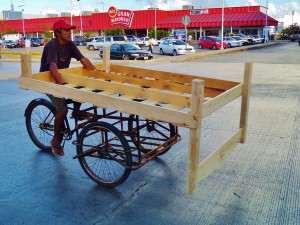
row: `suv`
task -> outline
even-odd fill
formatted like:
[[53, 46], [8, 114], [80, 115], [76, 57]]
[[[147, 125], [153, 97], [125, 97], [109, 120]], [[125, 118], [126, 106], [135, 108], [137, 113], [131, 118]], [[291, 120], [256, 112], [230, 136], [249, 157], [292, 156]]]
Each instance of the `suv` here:
[[99, 49], [99, 48], [109, 44], [116, 43], [125, 43], [126, 41], [124, 36], [101, 36], [103, 37], [99, 37], [96, 42], [87, 42], [86, 47], [87, 45], [87, 49], [91, 50], [95, 50]]

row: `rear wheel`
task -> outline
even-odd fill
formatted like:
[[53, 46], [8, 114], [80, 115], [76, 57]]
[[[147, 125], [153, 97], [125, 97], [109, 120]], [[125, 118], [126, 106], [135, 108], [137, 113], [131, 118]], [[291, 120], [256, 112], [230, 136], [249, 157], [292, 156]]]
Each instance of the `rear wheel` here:
[[92, 51], [93, 50], [95, 50], [94, 46], [91, 45], [87, 48]]
[[214, 50], [218, 49], [217, 48], [216, 45], [213, 45], [212, 48]]
[[164, 53], [163, 49], [160, 49], [160, 54], [163, 55], [164, 55]]
[[122, 133], [112, 125], [105, 122], [94, 122], [83, 128], [78, 137], [77, 150], [78, 158], [81, 166], [86, 174], [94, 181], [102, 186], [113, 187], [123, 183], [128, 177], [131, 171], [130, 167], [132, 166], [132, 155], [128, 143]]
[[228, 44], [228, 48], [231, 48], [231, 44], [229, 42]]
[[[176, 134], [176, 130], [175, 126], [169, 123], [163, 122], [158, 122], [149, 120], [139, 116], [138, 125], [136, 122], [136, 115], [130, 115], [128, 123], [128, 131], [130, 132], [130, 136], [134, 144], [138, 149], [144, 153], [146, 153], [150, 151], [156, 147], [166, 142]], [[171, 147], [170, 147], [165, 151], [160, 155], [166, 153]]]

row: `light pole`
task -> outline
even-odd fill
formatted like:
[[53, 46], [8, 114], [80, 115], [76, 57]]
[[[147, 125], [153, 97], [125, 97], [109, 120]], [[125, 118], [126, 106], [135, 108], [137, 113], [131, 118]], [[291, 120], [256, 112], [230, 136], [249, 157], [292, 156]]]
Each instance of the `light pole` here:
[[157, 9], [155, 6], [155, 40], [157, 40], [157, 12], [156, 9]]
[[[70, 0], [70, 14], [71, 26], [73, 26], [72, 15], [72, 0]], [[71, 29], [71, 39], [73, 42], [73, 29]]]
[[24, 10], [23, 6], [26, 6], [24, 5], [19, 5], [19, 6], [22, 10], [22, 20], [23, 34], [23, 38], [25, 38], [25, 28], [23, 14]]
[[103, 7], [103, 13], [104, 11], [104, 2], [102, 0], [101, 3]]
[[268, 0], [266, 2], [266, 13], [265, 28], [265, 42], [266, 42], [270, 41], [268, 39], [268, 14], [267, 16], [268, 12]]
[[220, 49], [224, 49], [223, 43], [223, 39], [224, 27], [224, 0], [222, 0], [222, 23], [221, 27], [222, 25], [221, 32], [221, 45]]
[[294, 11], [292, 11], [292, 28], [293, 38], [294, 40], [294, 28], [293, 21]]
[[80, 36], [83, 36], [82, 21], [82, 14], [80, 0], [76, 0], [79, 2], [79, 9], [80, 23]]

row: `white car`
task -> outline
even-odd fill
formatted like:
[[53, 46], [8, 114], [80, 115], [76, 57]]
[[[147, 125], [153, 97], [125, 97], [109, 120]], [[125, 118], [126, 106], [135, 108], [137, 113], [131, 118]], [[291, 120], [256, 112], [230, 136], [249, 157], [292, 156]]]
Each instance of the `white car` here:
[[165, 41], [159, 45], [160, 54], [171, 54], [174, 56], [179, 55], [177, 54], [195, 53], [195, 48], [192, 46], [187, 44], [183, 41], [178, 39], [170, 39]]
[[140, 47], [145, 46], [144, 42], [138, 38], [128, 38], [128, 42], [132, 44], [134, 44], [140, 46]]
[[242, 44], [241, 41], [236, 40], [231, 37], [224, 37], [224, 41], [228, 44], [228, 48], [234, 47], [238, 47], [243, 45]]
[[[143, 37], [139, 39], [144, 43], [144, 46], [149, 46], [149, 43], [150, 37]], [[156, 46], [158, 45], [158, 43], [154, 38], [153, 40], [153, 45]]]

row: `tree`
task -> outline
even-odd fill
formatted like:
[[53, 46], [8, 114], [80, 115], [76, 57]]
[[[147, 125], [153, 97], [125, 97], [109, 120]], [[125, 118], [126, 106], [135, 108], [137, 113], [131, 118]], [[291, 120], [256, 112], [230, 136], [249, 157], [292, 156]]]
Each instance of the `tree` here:
[[[171, 32], [166, 30], [161, 29], [157, 29], [157, 39], [160, 39], [164, 37], [168, 37], [169, 36]], [[155, 35], [155, 29], [153, 28], [151, 29], [149, 29], [148, 34], [149, 37], [153, 37], [154, 39]]]
[[104, 32], [105, 36], [124, 36], [125, 34], [125, 33], [124, 29], [123, 29], [119, 27], [118, 28], [106, 29], [104, 29]]

